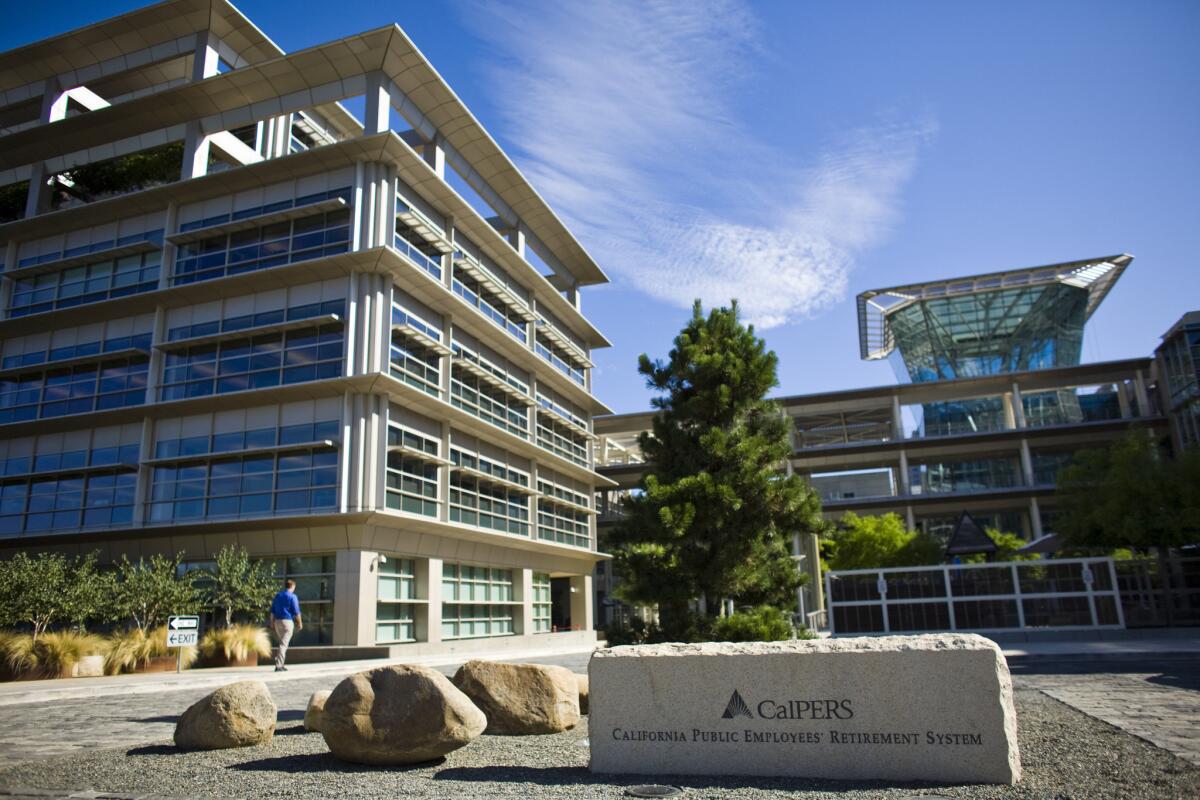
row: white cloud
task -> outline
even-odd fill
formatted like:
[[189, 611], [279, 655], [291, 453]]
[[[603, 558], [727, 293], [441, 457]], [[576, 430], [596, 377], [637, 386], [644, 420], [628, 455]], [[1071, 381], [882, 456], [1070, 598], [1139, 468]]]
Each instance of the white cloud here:
[[781, 152], [758, 139], [734, 116], [732, 95], [760, 52], [758, 21], [738, 0], [683, 0], [679, 2], [608, 1], [595, 3], [472, 5], [465, 17], [494, 49], [490, 74], [505, 133], [519, 165], [606, 269], [656, 298], [686, 308], [697, 296], [710, 306], [737, 297], [750, 321], [767, 328], [810, 315], [842, 298], [857, 255], [887, 233], [897, 218], [900, 192], [915, 167], [919, 145], [934, 129], [930, 122], [878, 124], [839, 136], [818, 155]]

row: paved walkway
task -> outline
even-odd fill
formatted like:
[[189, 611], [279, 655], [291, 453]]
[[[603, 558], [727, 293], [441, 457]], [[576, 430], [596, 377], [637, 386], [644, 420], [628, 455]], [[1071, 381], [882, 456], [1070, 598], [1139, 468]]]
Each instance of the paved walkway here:
[[1015, 677], [1016, 686], [1037, 689], [1062, 702], [1200, 766], [1200, 678], [1193, 663], [1187, 674], [1174, 675], [1167, 673], [1142, 674], [1037, 675]]

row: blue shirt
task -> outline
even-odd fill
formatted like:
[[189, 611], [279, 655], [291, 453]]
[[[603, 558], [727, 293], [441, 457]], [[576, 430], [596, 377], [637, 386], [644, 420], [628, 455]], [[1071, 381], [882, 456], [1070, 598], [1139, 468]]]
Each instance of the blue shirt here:
[[291, 591], [285, 589], [277, 593], [273, 599], [271, 607], [271, 612], [276, 620], [293, 620], [300, 615], [300, 606], [296, 595]]

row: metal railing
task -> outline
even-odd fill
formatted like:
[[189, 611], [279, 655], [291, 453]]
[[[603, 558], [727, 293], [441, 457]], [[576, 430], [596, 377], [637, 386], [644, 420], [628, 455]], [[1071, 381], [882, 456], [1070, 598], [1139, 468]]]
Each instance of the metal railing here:
[[991, 632], [1031, 630], [1116, 629], [1126, 627], [1116, 572], [1112, 558], [1084, 558], [826, 572], [826, 593], [831, 635], [910, 633], [933, 631], [980, 631]]

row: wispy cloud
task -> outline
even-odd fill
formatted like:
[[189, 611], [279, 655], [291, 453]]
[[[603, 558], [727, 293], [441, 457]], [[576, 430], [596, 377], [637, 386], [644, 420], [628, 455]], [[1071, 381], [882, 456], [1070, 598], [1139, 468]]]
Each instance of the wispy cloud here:
[[539, 3], [472, 4], [466, 17], [494, 50], [489, 74], [517, 162], [606, 269], [654, 297], [685, 308], [697, 297], [712, 305], [738, 298], [751, 321], [768, 328], [810, 315], [843, 297], [857, 255], [885, 235], [897, 219], [901, 189], [915, 169], [919, 146], [934, 130], [929, 121], [878, 123], [839, 135], [819, 153], [784, 152], [764, 142], [737, 119], [732, 97], [762, 51], [758, 20], [737, 0], [683, 0], [676, 2]]

